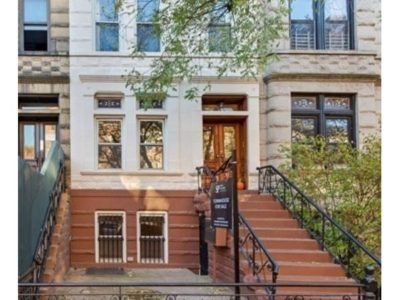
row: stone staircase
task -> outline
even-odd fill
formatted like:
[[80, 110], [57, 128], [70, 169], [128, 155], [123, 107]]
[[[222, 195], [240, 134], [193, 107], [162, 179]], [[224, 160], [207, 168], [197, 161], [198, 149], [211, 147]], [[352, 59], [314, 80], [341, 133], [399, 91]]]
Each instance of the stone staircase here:
[[[322, 251], [318, 243], [310, 237], [306, 230], [300, 227], [299, 223], [291, 217], [290, 213], [282, 207], [280, 203], [272, 196], [268, 195], [259, 195], [255, 193], [247, 192], [239, 194], [239, 206], [240, 212], [248, 221], [258, 237], [264, 244], [278, 263], [280, 268], [277, 283], [322, 283], [353, 284], [354, 280], [347, 278], [344, 270], [340, 265], [333, 263], [332, 257], [325, 251]], [[357, 289], [349, 287], [338, 288], [304, 287], [281, 287], [277, 289], [277, 295], [282, 295], [282, 299], [286, 299], [287, 296], [295, 296], [301, 293], [310, 295], [300, 299], [353, 299], [353, 297], [343, 298], [344, 295], [357, 294]], [[243, 257], [241, 263], [241, 268], [247, 278], [252, 277], [251, 270], [248, 263]], [[271, 272], [265, 268], [264, 272], [265, 278], [271, 278]], [[334, 294], [338, 296], [329, 297], [328, 294]], [[327, 295], [323, 298], [319, 297], [315, 295]]]

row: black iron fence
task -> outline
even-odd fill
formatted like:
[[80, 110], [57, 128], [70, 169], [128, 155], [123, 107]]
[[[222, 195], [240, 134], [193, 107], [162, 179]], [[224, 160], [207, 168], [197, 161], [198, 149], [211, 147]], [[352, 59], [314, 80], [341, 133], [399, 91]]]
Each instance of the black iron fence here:
[[[257, 169], [259, 173], [259, 193], [269, 193], [275, 196], [281, 203], [284, 207], [290, 211], [293, 217], [297, 219], [300, 223], [320, 245], [322, 250], [327, 250], [334, 258], [336, 263], [341, 264], [346, 270], [349, 277], [357, 278], [366, 285], [366, 290], [374, 293], [379, 300], [380, 298], [380, 285], [375, 282], [373, 278], [375, 268], [378, 268], [378, 279], [380, 276], [381, 260], [329, 215], [317, 204], [310, 198], [306, 195], [293, 183], [284, 175], [272, 166], [264, 166]], [[362, 270], [355, 268], [355, 263], [359, 263], [361, 259], [369, 267], [364, 267]]]
[[[326, 299], [333, 300], [374, 300], [374, 296], [367, 292], [362, 292], [362, 285], [358, 284], [320, 284], [312, 283], [292, 284], [252, 283], [170, 283], [161, 282], [157, 283], [74, 283], [52, 284], [19, 284], [20, 290], [26, 291], [30, 290], [32, 292], [20, 292], [17, 299], [26, 300], [88, 300], [92, 299], [113, 300], [131, 300], [135, 299], [158, 300], [173, 300], [177, 299], [181, 300], [188, 299], [192, 300], [199, 299], [209, 300], [216, 299], [221, 300], [236, 299], [297, 300], [322, 300]], [[312, 292], [298, 292], [308, 288], [329, 289], [334, 291], [324, 293]], [[269, 296], [265, 291], [268, 290], [279, 290], [274, 296]], [[335, 289], [340, 290], [344, 288], [349, 289], [348, 293], [334, 292]], [[240, 295], [234, 293], [235, 289], [241, 289]], [[290, 291], [282, 291], [286, 289], [293, 289]]]

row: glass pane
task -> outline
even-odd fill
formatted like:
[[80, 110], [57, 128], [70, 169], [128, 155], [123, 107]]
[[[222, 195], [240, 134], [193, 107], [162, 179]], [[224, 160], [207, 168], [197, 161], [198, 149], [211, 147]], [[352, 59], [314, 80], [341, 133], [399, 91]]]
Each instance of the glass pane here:
[[162, 169], [163, 167], [163, 146], [149, 146], [141, 145], [140, 148], [140, 168], [143, 169]]
[[312, 20], [314, 19], [313, 12], [313, 4], [315, 0], [292, 0], [290, 5], [291, 9], [290, 16], [292, 21], [293, 20]]
[[233, 151], [236, 147], [235, 148], [236, 144], [235, 127], [233, 126], [224, 126], [223, 130], [224, 138], [224, 159], [228, 159], [232, 154]]
[[121, 143], [121, 122], [119, 121], [99, 121], [98, 124], [98, 142], [102, 144], [105, 143]]
[[294, 49], [313, 49], [315, 48], [314, 25], [313, 21], [292, 21], [291, 24], [291, 48]]
[[343, 21], [348, 19], [347, 14], [347, 0], [325, 0], [324, 3], [325, 11], [324, 9], [325, 19], [327, 21]]
[[56, 141], [56, 130], [57, 126], [55, 125], [45, 125], [45, 157], [47, 156], [48, 152], [50, 149], [53, 142]]
[[140, 143], [143, 144], [162, 144], [163, 142], [162, 122], [160, 121], [141, 121], [140, 124]]
[[97, 38], [96, 41], [97, 44], [96, 47], [98, 51], [118, 51], [119, 47], [119, 28], [118, 24], [107, 24], [103, 23], [101, 24], [97, 24], [96, 29]]
[[305, 109], [317, 109], [317, 101], [316, 97], [292, 97], [292, 110]]
[[212, 11], [211, 12], [211, 19], [213, 23], [230, 23], [231, 21], [231, 14], [228, 12], [226, 2], [222, 0], [218, 0], [216, 4], [214, 6]]
[[204, 160], [206, 161], [213, 160], [215, 157], [214, 144], [214, 140], [215, 136], [214, 134], [213, 127], [203, 127], [203, 146]]
[[121, 168], [121, 145], [99, 145], [98, 148], [98, 168], [102, 169], [117, 168]]
[[349, 49], [350, 45], [349, 40], [349, 27], [347, 21], [331, 21], [325, 23], [325, 48], [327, 49], [340, 50], [344, 50]]
[[97, 11], [97, 21], [116, 21], [118, 20], [118, 16], [115, 5], [115, 0], [98, 0]]
[[346, 97], [326, 97], [324, 100], [324, 107], [325, 109], [334, 110], [349, 110], [351, 109], [350, 102], [350, 98]]
[[312, 118], [292, 118], [292, 142], [298, 142], [303, 141], [307, 138], [308, 138], [312, 137], [316, 135], [316, 119]]
[[24, 137], [23, 144], [23, 158], [26, 159], [35, 159], [35, 126], [33, 125], [24, 125], [23, 130], [23, 139]]
[[47, 51], [47, 30], [24, 30], [24, 50], [27, 51]]
[[343, 142], [343, 139], [344, 140], [348, 141], [350, 137], [349, 134], [349, 124], [350, 120], [349, 119], [341, 118], [337, 118], [335, 119], [327, 119], [326, 122], [326, 133], [328, 141], [328, 143], [334, 143]]
[[137, 17], [138, 22], [152, 22], [153, 18], [159, 7], [159, 0], [138, 0], [138, 19]]
[[214, 52], [226, 52], [230, 50], [231, 46], [230, 47], [231, 33], [231, 29], [230, 25], [210, 25], [209, 28], [209, 51]]
[[138, 47], [139, 51], [154, 52], [159, 52], [160, 50], [160, 40], [156, 33], [154, 31], [153, 25], [151, 24], [138, 24], [137, 27], [137, 39]]
[[25, 0], [24, 3], [24, 23], [36, 23], [47, 24], [47, 0]]

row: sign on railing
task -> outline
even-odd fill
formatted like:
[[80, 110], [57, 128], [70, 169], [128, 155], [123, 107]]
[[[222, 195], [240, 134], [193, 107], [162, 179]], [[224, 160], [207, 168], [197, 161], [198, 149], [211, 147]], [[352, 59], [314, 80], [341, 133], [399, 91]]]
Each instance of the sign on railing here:
[[233, 183], [233, 179], [229, 178], [228, 180], [222, 181], [212, 183], [211, 188], [211, 218], [213, 227], [228, 228], [230, 229], [232, 226], [232, 199]]

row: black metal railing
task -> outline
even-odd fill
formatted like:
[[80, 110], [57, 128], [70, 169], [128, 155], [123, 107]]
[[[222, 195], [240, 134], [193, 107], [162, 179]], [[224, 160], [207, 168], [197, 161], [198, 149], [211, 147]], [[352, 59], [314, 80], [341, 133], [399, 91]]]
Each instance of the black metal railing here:
[[[282, 290], [286, 289], [286, 292], [278, 292], [275, 299], [290, 300], [322, 299], [339, 300], [349, 300], [353, 299], [366, 300], [371, 300], [375, 299], [370, 293], [361, 291], [363, 287], [361, 284], [353, 283], [340, 284], [320, 283], [275, 284], [271, 283], [201, 283], [179, 282], [174, 283], [168, 282], [151, 282], [149, 283], [73, 283], [49, 284], [19, 284], [19, 290], [30, 290], [36, 292], [19, 292], [18, 299], [29, 300], [35, 300], [39, 299], [46, 300], [86, 300], [95, 299], [114, 300], [147, 299], [161, 300], [212, 299], [224, 300], [233, 299], [259, 299], [270, 298], [264, 291], [273, 289], [276, 290]], [[316, 289], [321, 290], [334, 290], [331, 292], [299, 292], [299, 290]], [[241, 289], [240, 296], [233, 291], [239, 288]], [[345, 288], [347, 292], [337, 292]]]
[[[245, 256], [252, 270], [252, 275], [258, 279], [258, 282], [272, 282], [274, 285], [277, 281], [277, 279], [279, 272], [279, 264], [273, 257], [264, 244], [258, 237], [246, 219], [242, 214], [239, 214], [239, 226], [241, 234], [240, 237], [240, 246], [242, 254]], [[276, 291], [272, 285], [271, 294], [275, 295]]]
[[37, 243], [36, 250], [34, 255], [33, 262], [29, 270], [19, 277], [19, 282], [39, 282], [44, 271], [45, 267], [45, 261], [50, 245], [50, 239], [56, 223], [56, 216], [61, 196], [65, 189], [65, 167], [63, 162], [61, 162], [56, 178], [54, 185], [49, 197], [49, 203], [46, 212], [45, 216], [44, 221], [41, 227], [41, 231]]
[[[319, 205], [306, 195], [293, 183], [273, 166], [264, 166], [257, 168], [258, 172], [259, 193], [269, 193], [275, 196], [282, 205], [291, 212], [292, 216], [300, 222], [301, 226], [308, 230], [311, 236], [319, 242], [322, 250], [327, 250], [334, 258], [336, 263], [340, 264], [347, 270], [347, 275], [360, 280], [363, 276], [362, 271], [367, 270], [366, 272], [375, 272], [364, 268], [364, 270], [355, 270], [354, 265], [356, 259], [363, 259], [367, 264], [377, 268], [380, 273], [381, 262], [380, 258], [373, 253], [363, 244], [359, 241], [321, 208]], [[378, 286], [373, 293], [379, 294]]]
[[[273, 257], [264, 244], [258, 237], [245, 217], [240, 213], [238, 213], [239, 231], [239, 245], [240, 251], [247, 261], [252, 271], [252, 275], [260, 282], [262, 281], [276, 283], [278, 278], [279, 268], [278, 262]], [[232, 157], [230, 157], [216, 170], [210, 168], [206, 166], [196, 167], [198, 178], [198, 193], [205, 192], [210, 198], [210, 190], [211, 184], [219, 179], [226, 179], [232, 176], [232, 169], [230, 165], [232, 161]], [[276, 291], [273, 285], [265, 291], [269, 295], [275, 295]]]

